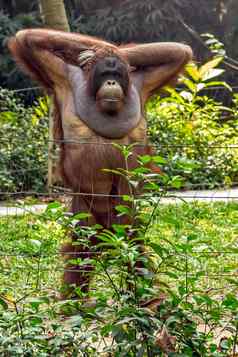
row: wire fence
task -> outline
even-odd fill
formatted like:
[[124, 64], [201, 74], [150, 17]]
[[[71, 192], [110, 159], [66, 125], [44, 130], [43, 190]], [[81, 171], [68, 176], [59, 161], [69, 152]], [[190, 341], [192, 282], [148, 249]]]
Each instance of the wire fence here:
[[[167, 259], [173, 259], [174, 263], [183, 261], [187, 263], [185, 271], [180, 272], [181, 276], [186, 275], [186, 279], [197, 279], [197, 285], [202, 280], [209, 279], [209, 286], [217, 289], [221, 289], [221, 279], [227, 289], [227, 279], [231, 278], [236, 279], [238, 275], [235, 266], [238, 266], [238, 246], [235, 241], [225, 249], [222, 245], [219, 250], [214, 247], [200, 251], [201, 247], [197, 248], [192, 247], [191, 251], [185, 253], [175, 249], [171, 251], [167, 249], [166, 253]], [[48, 226], [51, 219], [50, 215], [43, 218], [44, 214], [47, 209], [47, 205], [41, 202], [37, 211], [37, 205], [29, 206], [24, 204], [24, 199], [30, 196], [53, 200], [58, 199], [63, 200], [71, 198], [75, 196], [96, 198], [121, 198], [125, 195], [82, 192], [73, 192], [66, 188], [57, 186], [58, 187], [51, 187], [50, 191], [23, 191], [14, 192], [6, 191], [0, 191], [0, 199], [3, 198], [4, 202], [0, 208], [0, 227], [2, 223], [1, 235], [4, 237], [12, 234], [12, 226], [13, 222], [10, 218], [12, 215], [16, 219], [23, 217], [30, 222], [37, 220], [41, 220], [42, 225], [46, 224]], [[24, 252], [25, 247], [21, 250], [14, 252], [14, 248], [10, 251], [3, 247], [0, 256], [1, 271], [0, 275], [9, 277], [13, 276], [13, 280], [16, 271], [30, 271], [35, 280], [37, 275], [52, 274], [52, 264], [49, 264], [49, 260], [53, 260], [53, 275], [62, 274], [62, 272], [75, 272], [75, 270], [63, 268], [62, 254], [57, 243], [50, 253], [33, 249], [33, 252]], [[174, 205], [174, 213], [178, 209], [176, 208], [185, 203], [189, 206], [191, 201], [203, 200], [207, 203], [213, 203], [214, 201], [235, 202], [238, 200], [238, 190], [234, 189], [207, 191], [190, 191], [178, 192], [162, 189], [158, 192], [138, 194], [133, 198], [155, 198], [163, 205], [170, 204]], [[74, 258], [87, 258], [91, 256], [96, 260], [101, 258], [103, 254], [102, 250], [94, 250], [87, 249], [79, 253], [71, 252], [67, 252], [67, 256]], [[223, 264], [232, 259], [233, 270], [228, 272], [222, 271], [222, 267], [214, 270], [210, 265], [204, 269], [205, 258], [210, 261], [211, 265], [215, 264], [221, 259]], [[231, 226], [229, 219], [221, 231], [216, 233], [222, 237], [224, 233], [223, 229], [226, 229], [226, 235], [230, 228], [232, 236], [237, 233], [237, 225], [234, 221]], [[27, 223], [27, 237], [31, 235], [31, 229], [34, 237], [34, 224]], [[21, 228], [14, 232], [16, 240], [21, 239]], [[163, 276], [167, 277], [168, 271], [162, 270], [157, 272], [158, 277]], [[187, 224], [190, 225], [194, 218], [187, 218]], [[14, 200], [19, 197], [23, 199], [23, 203]], [[9, 268], [9, 262], [13, 259], [15, 261]], [[41, 261], [40, 269], [37, 264], [38, 260]], [[188, 268], [190, 259], [192, 263], [192, 267]], [[234, 282], [229, 282], [229, 286], [234, 286]], [[84, 271], [82, 266], [80, 272]], [[31, 169], [26, 169], [27, 173]], [[28, 239], [24, 237], [23, 241]], [[203, 269], [200, 268], [203, 263]], [[197, 228], [195, 224], [193, 228]], [[212, 279], [215, 283], [211, 283]]]
[[[229, 216], [226, 222], [226, 210], [214, 210], [210, 217], [217, 214], [223, 215], [222, 225], [219, 230], [220, 221], [212, 220], [213, 236], [217, 240], [213, 245], [209, 241], [212, 236], [210, 232], [211, 226], [204, 231], [198, 217], [201, 213], [195, 201], [204, 200], [207, 204], [216, 201], [230, 202], [235, 203], [238, 199], [238, 189], [228, 189], [208, 191], [172, 191], [162, 187], [158, 192], [135, 194], [133, 198], [156, 198], [156, 204], [162, 204], [162, 216], [152, 218], [152, 224], [155, 220], [157, 226], [161, 226], [158, 232], [154, 234], [152, 226], [147, 234], [152, 234], [154, 240], [164, 245], [165, 258], [157, 256], [161, 268], [155, 273], [159, 276], [164, 276], [174, 284], [176, 279], [185, 280], [187, 289], [194, 284], [193, 278], [197, 280], [197, 284], [200, 288], [215, 289], [233, 289], [236, 284], [235, 280], [238, 276], [238, 246], [236, 238], [238, 233], [238, 227], [236, 221]], [[64, 266], [59, 244], [65, 237], [59, 220], [52, 219], [51, 215], [47, 215], [47, 203], [41, 202], [41, 206], [38, 211], [36, 205], [21, 204], [15, 200], [19, 197], [23, 199], [32, 197], [64, 201], [75, 196], [97, 198], [123, 198], [124, 194], [116, 194], [89, 192], [73, 192], [65, 187], [53, 186], [46, 190], [0, 190], [0, 198], [3, 202], [0, 207], [0, 234], [1, 240], [0, 263], [0, 278], [5, 289], [12, 285], [20, 291], [25, 290], [26, 285], [32, 287], [33, 281], [37, 281], [37, 286], [46, 286], [50, 280], [49, 287], [55, 288], [54, 279], [56, 275], [58, 280], [62, 272], [75, 272], [75, 270]], [[111, 146], [115, 143], [110, 140], [95, 141], [85, 137], [83, 140], [47, 140], [48, 143], [59, 145]], [[102, 261], [102, 256], [107, 255], [105, 251], [87, 248], [80, 252], [66, 252], [69, 257], [91, 258]], [[8, 170], [10, 175], [31, 173], [37, 172], [37, 168], [28, 168], [14, 169], [14, 163], [12, 163], [13, 168]], [[187, 147], [193, 148], [193, 145], [155, 143], [150, 145], [155, 148], [162, 147], [167, 148], [171, 147], [181, 149]], [[192, 246], [188, 237], [185, 244], [183, 234], [191, 235], [198, 229], [197, 236], [202, 235], [202, 239], [198, 238], [199, 244]], [[219, 149], [225, 149], [238, 150], [238, 145], [208, 145], [206, 150]], [[187, 187], [192, 189], [201, 188], [202, 183], [189, 183]], [[9, 139], [2, 137], [0, 141], [0, 148], [9, 143]], [[172, 250], [168, 248], [167, 243], [166, 230], [170, 235], [170, 244], [174, 246]], [[15, 90], [14, 93], [40, 89], [38, 86], [21, 90]], [[133, 147], [146, 147], [147, 143], [135, 143]], [[232, 214], [236, 217], [238, 206], [234, 206]], [[173, 208], [171, 214], [171, 208], [166, 211], [166, 204], [171, 204]], [[81, 263], [80, 272], [88, 272]], [[53, 239], [55, 229], [61, 233], [56, 233], [57, 239]], [[181, 239], [180, 246], [172, 240]], [[165, 269], [166, 261], [170, 264], [170, 269]], [[183, 221], [183, 230], [177, 227]], [[9, 174], [4, 170], [0, 170], [0, 174]], [[187, 215], [184, 216], [182, 211], [188, 209]], [[170, 224], [166, 222], [170, 213]], [[102, 276], [106, 279], [105, 272], [101, 271]], [[221, 244], [224, 237], [225, 245]], [[21, 142], [24, 146], [24, 137]], [[192, 216], [188, 214], [191, 209]], [[43, 167], [47, 170], [47, 164]], [[185, 203], [188, 208], [183, 207]], [[234, 185], [238, 184], [235, 180]]]

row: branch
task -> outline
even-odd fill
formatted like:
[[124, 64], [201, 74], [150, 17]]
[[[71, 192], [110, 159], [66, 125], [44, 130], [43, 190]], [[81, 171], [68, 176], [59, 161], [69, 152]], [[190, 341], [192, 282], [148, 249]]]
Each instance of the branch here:
[[[204, 48], [210, 52], [211, 52], [209, 48], [204, 42], [201, 38], [199, 34], [192, 28], [187, 24], [185, 23], [181, 17], [177, 16], [176, 17], [176, 18], [181, 25], [191, 34], [193, 38], [197, 40]], [[225, 58], [230, 61], [234, 63], [233, 64], [228, 62], [225, 59], [223, 63], [228, 67], [234, 70], [238, 71], [238, 62], [235, 60], [227, 56]]]

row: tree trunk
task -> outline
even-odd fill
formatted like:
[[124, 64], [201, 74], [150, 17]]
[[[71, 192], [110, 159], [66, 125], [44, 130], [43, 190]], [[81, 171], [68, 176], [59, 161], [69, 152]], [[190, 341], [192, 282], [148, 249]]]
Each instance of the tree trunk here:
[[40, 0], [40, 8], [41, 14], [43, 21], [47, 27], [55, 29], [64, 31], [68, 31], [70, 30], [65, 8], [63, 0]]
[[[50, 28], [58, 30], [66, 31], [70, 31], [70, 29], [63, 0], [39, 0], [39, 4], [40, 8], [41, 16], [45, 25]], [[48, 155], [48, 178], [47, 183], [48, 189], [50, 192], [54, 182], [53, 172], [54, 170], [54, 163], [53, 158], [55, 149], [53, 131], [53, 103], [51, 100], [51, 106], [49, 112], [49, 132]]]

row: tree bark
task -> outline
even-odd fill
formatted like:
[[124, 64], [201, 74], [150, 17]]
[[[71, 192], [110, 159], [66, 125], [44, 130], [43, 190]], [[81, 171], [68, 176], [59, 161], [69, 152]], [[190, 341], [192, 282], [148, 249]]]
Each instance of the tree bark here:
[[69, 25], [63, 0], [40, 0], [40, 10], [43, 21], [47, 27], [59, 30], [66, 31], [70, 31]]
[[[68, 32], [70, 29], [63, 0], [39, 0], [40, 13], [44, 23], [47, 27]], [[50, 193], [54, 182], [53, 171], [54, 173], [54, 162], [53, 157], [55, 149], [53, 133], [53, 104], [51, 100], [51, 104], [49, 112], [49, 132], [48, 155], [48, 170], [47, 185]]]

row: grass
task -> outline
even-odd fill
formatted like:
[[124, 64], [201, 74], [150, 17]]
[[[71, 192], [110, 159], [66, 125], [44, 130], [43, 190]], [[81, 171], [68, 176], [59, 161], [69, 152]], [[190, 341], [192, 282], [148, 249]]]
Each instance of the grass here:
[[[217, 203], [209, 204], [194, 202], [194, 203], [174, 205], [161, 205], [158, 211], [153, 224], [147, 235], [154, 242], [163, 248], [163, 252], [157, 263], [161, 281], [166, 274], [166, 281], [175, 279], [186, 280], [192, 287], [212, 289], [220, 288], [228, 283], [236, 285], [238, 258], [238, 203]], [[58, 285], [63, 263], [59, 255], [60, 242], [64, 239], [64, 229], [55, 221], [47, 220], [42, 216], [30, 214], [16, 217], [1, 217], [0, 222], [0, 266], [1, 270], [0, 277], [0, 293], [15, 294], [27, 293], [28, 289], [43, 289], [54, 290]]]
[[152, 240], [167, 248], [168, 254], [163, 256], [160, 262], [160, 271], [172, 272], [176, 275], [171, 278], [186, 280], [186, 284], [191, 286], [191, 288], [220, 289], [228, 284], [232, 287], [237, 287], [238, 245], [238, 203], [219, 203], [207, 204], [196, 202], [188, 204], [161, 206], [158, 211], [155, 221], [149, 233]]
[[60, 225], [53, 221], [48, 220], [46, 221], [43, 217], [32, 214], [26, 214], [26, 215], [14, 217], [10, 216], [6, 217], [0, 219], [0, 266], [1, 270], [0, 277], [0, 294], [16, 299], [31, 294], [35, 294], [47, 290], [48, 292], [55, 289], [59, 284], [59, 272], [62, 266], [58, 252], [60, 242], [64, 235], [63, 230]]

